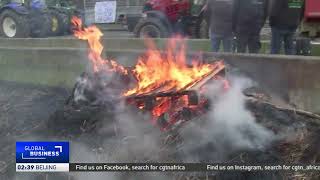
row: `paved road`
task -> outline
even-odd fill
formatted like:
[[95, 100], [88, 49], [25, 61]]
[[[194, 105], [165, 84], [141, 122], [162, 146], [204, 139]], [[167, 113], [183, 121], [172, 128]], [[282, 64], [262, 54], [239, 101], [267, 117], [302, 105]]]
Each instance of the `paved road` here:
[[20, 140], [35, 139], [34, 137], [39, 137], [36, 132], [38, 130], [44, 125], [50, 114], [52, 114], [57, 108], [62, 106], [68, 94], [66, 91], [56, 89], [11, 83], [0, 81], [0, 147], [0, 180], [22, 180], [27, 179], [28, 175], [23, 178], [15, 176], [15, 142]]

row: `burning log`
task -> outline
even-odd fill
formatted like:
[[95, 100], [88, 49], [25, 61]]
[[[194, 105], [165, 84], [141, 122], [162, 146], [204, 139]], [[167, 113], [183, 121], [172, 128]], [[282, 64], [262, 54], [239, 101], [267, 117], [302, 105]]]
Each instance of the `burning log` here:
[[158, 89], [153, 90], [148, 92], [149, 93], [135, 94], [131, 95], [127, 97], [127, 101], [134, 101], [134, 100], [138, 101], [143, 99], [147, 102], [155, 102], [156, 97], [157, 98], [172, 97], [178, 97], [185, 96], [185, 94], [188, 98], [188, 102], [192, 105], [197, 105], [199, 101], [198, 96], [198, 92], [200, 92], [201, 88], [206, 84], [217, 77], [221, 77], [220, 74], [225, 74], [224, 69], [224, 65], [221, 65], [220, 62], [216, 64], [212, 64], [217, 66], [217, 68], [213, 70], [209, 73], [204, 76], [197, 79], [179, 90], [176, 90], [162, 91]]
[[224, 74], [224, 70], [225, 66], [220, 62], [212, 63], [212, 68], [211, 72], [204, 75], [198, 78], [182, 87], [181, 86], [178, 90], [174, 89], [170, 89], [169, 91], [161, 91], [162, 86], [156, 89], [152, 89], [147, 92], [149, 93], [141, 93], [143, 94], [136, 93], [126, 98], [127, 102], [130, 104], [134, 104], [138, 106], [143, 110], [152, 111], [155, 120], [158, 124], [163, 130], [168, 130], [172, 128], [175, 123], [179, 124], [186, 121], [196, 115], [200, 112], [202, 113], [208, 110], [209, 104], [208, 99], [204, 97], [200, 94], [203, 87], [210, 82], [215, 79], [224, 79], [219, 74]]

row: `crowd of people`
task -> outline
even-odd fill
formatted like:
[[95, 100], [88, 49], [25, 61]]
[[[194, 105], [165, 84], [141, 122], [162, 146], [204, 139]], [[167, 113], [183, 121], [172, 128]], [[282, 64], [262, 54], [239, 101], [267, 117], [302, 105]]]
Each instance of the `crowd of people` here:
[[272, 36], [270, 46], [270, 54], [279, 54], [282, 44], [284, 45], [285, 54], [290, 55], [294, 54], [294, 35], [303, 17], [304, 7], [304, 0], [208, 0], [207, 9], [213, 52], [219, 52], [222, 43], [223, 51], [226, 52], [232, 52], [235, 48], [237, 53], [258, 53], [261, 47], [260, 36], [261, 31], [268, 19], [271, 29]]

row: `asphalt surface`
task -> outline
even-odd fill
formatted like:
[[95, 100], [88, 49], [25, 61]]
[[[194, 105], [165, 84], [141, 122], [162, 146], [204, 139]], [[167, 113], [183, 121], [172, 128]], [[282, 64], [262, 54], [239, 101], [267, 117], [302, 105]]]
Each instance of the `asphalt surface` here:
[[[58, 108], [62, 106], [68, 94], [67, 90], [36, 86], [19, 84], [0, 81], [0, 147], [0, 180], [21, 180], [28, 179], [28, 175], [15, 174], [15, 142], [25, 140], [38, 140], [42, 138], [38, 133], [43, 129], [49, 116]], [[31, 175], [29, 180], [35, 179]]]

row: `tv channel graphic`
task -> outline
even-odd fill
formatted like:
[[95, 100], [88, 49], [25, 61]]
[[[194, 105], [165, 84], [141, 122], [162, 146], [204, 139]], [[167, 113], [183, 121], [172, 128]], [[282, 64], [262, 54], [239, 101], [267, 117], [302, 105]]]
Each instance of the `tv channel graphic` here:
[[16, 171], [19, 172], [69, 172], [69, 142], [16, 142]]

